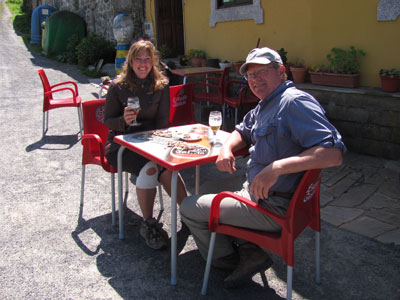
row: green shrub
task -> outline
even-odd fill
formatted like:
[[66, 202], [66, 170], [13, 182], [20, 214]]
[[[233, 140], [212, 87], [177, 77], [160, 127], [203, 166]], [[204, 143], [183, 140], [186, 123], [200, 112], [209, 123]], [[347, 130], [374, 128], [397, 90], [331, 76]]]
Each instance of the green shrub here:
[[109, 41], [93, 33], [89, 33], [87, 37], [84, 37], [76, 47], [76, 54], [78, 65], [82, 67], [86, 67], [90, 65], [95, 65], [100, 59], [104, 59], [104, 63], [109, 63], [114, 62], [116, 54], [115, 43]]
[[360, 72], [361, 57], [367, 55], [364, 51], [360, 49], [356, 49], [354, 46], [350, 46], [349, 50], [345, 50], [340, 48], [331, 48], [331, 54], [327, 54], [327, 58], [330, 64], [330, 68], [331, 72], [335, 73], [344, 74], [356, 74]]
[[70, 36], [67, 43], [67, 50], [65, 54], [66, 56], [66, 61], [71, 64], [77, 64], [78, 60], [77, 55], [77, 47], [81, 41], [81, 39], [78, 34], [74, 34]]

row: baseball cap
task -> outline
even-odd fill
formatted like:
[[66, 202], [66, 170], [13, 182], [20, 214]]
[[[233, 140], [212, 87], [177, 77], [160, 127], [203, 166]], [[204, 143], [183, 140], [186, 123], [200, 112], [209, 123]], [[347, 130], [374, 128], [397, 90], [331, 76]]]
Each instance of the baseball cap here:
[[262, 47], [264, 48], [256, 48], [250, 51], [246, 59], [246, 61], [241, 67], [239, 71], [242, 76], [246, 73], [248, 65], [251, 64], [265, 64], [263, 65], [269, 64], [273, 62], [277, 62], [278, 63], [283, 64], [282, 60], [279, 54], [274, 50], [267, 47]]

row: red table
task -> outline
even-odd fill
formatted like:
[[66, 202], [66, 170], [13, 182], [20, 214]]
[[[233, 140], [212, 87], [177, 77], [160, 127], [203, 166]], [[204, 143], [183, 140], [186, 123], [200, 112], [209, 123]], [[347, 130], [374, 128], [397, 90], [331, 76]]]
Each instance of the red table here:
[[[177, 181], [178, 171], [187, 168], [196, 166], [196, 193], [198, 192], [199, 172], [198, 167], [203, 164], [214, 162], [219, 154], [220, 148], [211, 146], [209, 141], [208, 136], [213, 136], [211, 130], [208, 126], [199, 124], [179, 126], [161, 130], [164, 133], [170, 133], [172, 137], [165, 137], [155, 136], [153, 131], [147, 131], [125, 135], [115, 136], [114, 141], [121, 145], [118, 155], [118, 186], [119, 208], [119, 238], [124, 239], [123, 224], [122, 164], [123, 150], [128, 149], [137, 153], [149, 159], [173, 172], [171, 182], [171, 284], [176, 286], [176, 267], [177, 245]], [[192, 150], [183, 150], [176, 146], [174, 147], [167, 144], [184, 139], [184, 134], [190, 134], [192, 139], [193, 138], [198, 140], [186, 141], [186, 145], [192, 146]], [[217, 139], [222, 142], [228, 138], [230, 133], [220, 130], [217, 133]]]
[[187, 78], [188, 76], [201, 75], [206, 75], [214, 73], [222, 73], [223, 71], [222, 69], [210, 67], [191, 67], [189, 68], [174, 69], [170, 71], [175, 75], [182, 76], [183, 78], [183, 84], [186, 84]]

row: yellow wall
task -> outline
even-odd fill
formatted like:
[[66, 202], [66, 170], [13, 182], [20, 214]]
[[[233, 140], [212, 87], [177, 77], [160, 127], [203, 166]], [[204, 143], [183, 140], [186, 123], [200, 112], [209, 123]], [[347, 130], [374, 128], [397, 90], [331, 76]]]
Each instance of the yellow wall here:
[[[314, 64], [327, 63], [326, 56], [332, 47], [348, 48], [351, 44], [367, 53], [362, 59], [361, 70], [361, 86], [380, 86], [378, 71], [382, 68], [400, 68], [400, 17], [393, 21], [377, 21], [377, 5], [379, 0], [266, 0], [261, 0], [261, 5], [264, 11], [264, 24], [257, 24], [252, 20], [224, 22], [218, 22], [215, 27], [209, 27], [210, 0], [183, 0], [184, 6], [185, 50], [193, 48], [205, 50], [210, 57], [230, 61], [243, 60], [249, 51], [256, 46], [259, 37], [261, 46], [266, 46], [276, 49], [283, 47], [288, 53], [288, 61], [302, 59], [307, 66]], [[154, 0], [146, 0], [147, 14], [150, 14], [149, 7], [151, 1], [154, 10]]]

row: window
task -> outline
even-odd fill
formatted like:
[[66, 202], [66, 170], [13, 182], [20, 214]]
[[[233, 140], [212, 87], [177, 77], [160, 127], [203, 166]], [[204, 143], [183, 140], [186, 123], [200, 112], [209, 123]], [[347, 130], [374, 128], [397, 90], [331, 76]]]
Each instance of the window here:
[[226, 8], [231, 7], [244, 5], [253, 4], [253, 1], [251, 0], [218, 0], [217, 4], [218, 3], [217, 7], [218, 9], [222, 8]]
[[380, 0], [377, 7], [377, 20], [380, 21], [385, 21], [396, 20], [397, 18], [400, 14], [400, 2], [397, 0]]
[[210, 23], [210, 27], [215, 27], [217, 22], [223, 22], [239, 20], [244, 20], [253, 19], [256, 24], [260, 24], [264, 23], [263, 16], [263, 10], [261, 6], [261, 0], [211, 0], [211, 11], [209, 21]]

